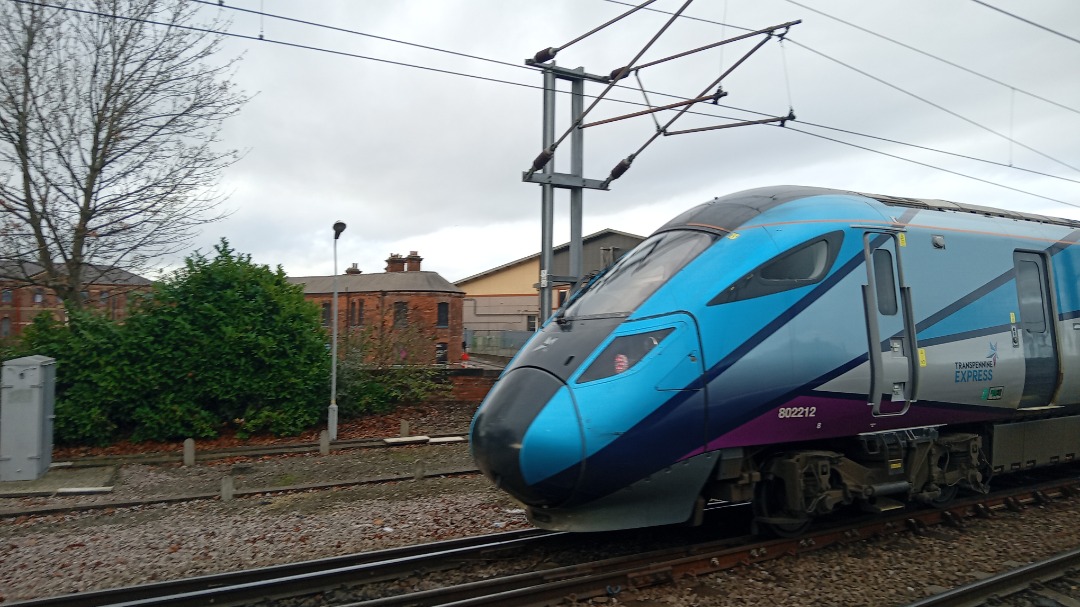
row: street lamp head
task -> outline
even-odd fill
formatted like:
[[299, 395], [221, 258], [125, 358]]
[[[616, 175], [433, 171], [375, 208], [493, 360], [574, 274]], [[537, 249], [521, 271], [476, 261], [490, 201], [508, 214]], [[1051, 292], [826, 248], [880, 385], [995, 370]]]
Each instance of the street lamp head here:
[[333, 226], [334, 234], [334, 239], [337, 240], [342, 232], [347, 228], [345, 223], [339, 220], [339, 221], [335, 222]]

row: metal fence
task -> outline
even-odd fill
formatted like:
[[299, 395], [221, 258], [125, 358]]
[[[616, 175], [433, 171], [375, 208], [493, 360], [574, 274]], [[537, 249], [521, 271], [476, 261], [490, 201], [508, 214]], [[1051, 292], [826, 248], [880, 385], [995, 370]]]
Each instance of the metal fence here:
[[470, 332], [467, 340], [470, 353], [509, 358], [514, 356], [517, 352], [534, 333], [529, 331], [474, 330]]

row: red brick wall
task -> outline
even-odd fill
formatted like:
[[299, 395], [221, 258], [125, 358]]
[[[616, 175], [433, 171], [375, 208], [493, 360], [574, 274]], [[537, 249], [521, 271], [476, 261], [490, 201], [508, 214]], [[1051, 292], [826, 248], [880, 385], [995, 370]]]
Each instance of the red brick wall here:
[[[405, 302], [408, 308], [407, 321], [410, 326], [418, 326], [423, 332], [431, 334], [431, 363], [435, 362], [435, 343], [446, 343], [448, 352], [447, 363], [452, 365], [460, 363], [464, 336], [463, 319], [463, 293], [394, 291], [386, 292], [338, 293], [338, 330], [340, 335], [345, 335], [350, 331], [359, 331], [367, 326], [380, 323], [385, 327], [393, 327], [395, 302]], [[333, 294], [311, 294], [304, 296], [322, 309], [323, 304], [332, 304]], [[444, 327], [437, 327], [439, 302], [449, 304], [448, 324]], [[353, 303], [362, 305], [362, 321], [357, 325], [359, 313], [351, 315]]]
[[[17, 286], [7, 283], [0, 285], [0, 320], [6, 318], [10, 321], [11, 337], [20, 335], [39, 313], [48, 313], [60, 320], [67, 318], [62, 303], [50, 289], [31, 286]], [[121, 320], [126, 316], [129, 298], [133, 291], [148, 291], [150, 287], [134, 287], [126, 285], [93, 285], [86, 288], [86, 309], [101, 310], [116, 320]], [[11, 290], [11, 303], [3, 302], [3, 291]], [[34, 303], [34, 295], [40, 289], [42, 293], [42, 302]], [[102, 300], [103, 292], [107, 297]]]
[[451, 399], [461, 402], [474, 402], [479, 404], [490, 390], [499, 375], [498, 371], [475, 369], [462, 369], [449, 372], [452, 385]]

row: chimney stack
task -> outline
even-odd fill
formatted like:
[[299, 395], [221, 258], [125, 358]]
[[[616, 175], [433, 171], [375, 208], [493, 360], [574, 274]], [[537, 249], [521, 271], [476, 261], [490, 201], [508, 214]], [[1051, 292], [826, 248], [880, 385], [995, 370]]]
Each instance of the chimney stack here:
[[410, 251], [409, 255], [406, 258], [406, 271], [420, 271], [423, 258], [419, 256], [417, 251]]
[[363, 273], [358, 267], [358, 263], [353, 263], [351, 267], [345, 269], [345, 274], [350, 275], [357, 275]]
[[406, 259], [399, 254], [393, 253], [386, 260], [387, 265], [385, 272], [401, 272], [405, 271], [405, 267]]

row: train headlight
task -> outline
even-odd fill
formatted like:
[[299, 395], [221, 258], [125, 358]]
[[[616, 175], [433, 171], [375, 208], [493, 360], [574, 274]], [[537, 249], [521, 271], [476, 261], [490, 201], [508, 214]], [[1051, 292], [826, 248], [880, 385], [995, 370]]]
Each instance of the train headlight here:
[[578, 379], [578, 383], [594, 381], [625, 372], [632, 368], [674, 330], [672, 327], [644, 333], [618, 337], [609, 344]]

